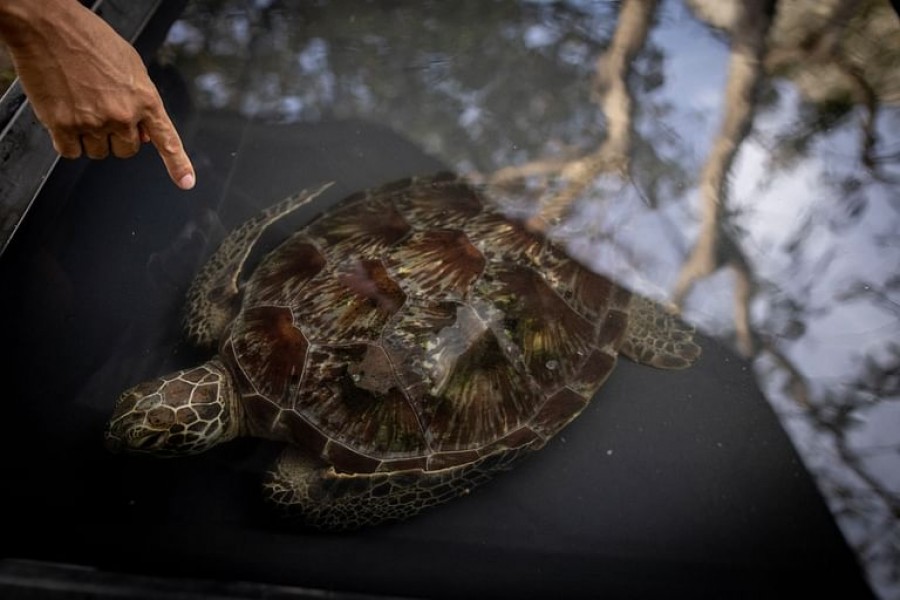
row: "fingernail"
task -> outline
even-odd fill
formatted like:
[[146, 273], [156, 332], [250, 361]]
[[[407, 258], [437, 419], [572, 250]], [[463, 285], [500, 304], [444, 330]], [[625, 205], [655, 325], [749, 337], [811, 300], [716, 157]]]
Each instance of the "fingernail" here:
[[190, 173], [181, 178], [178, 183], [179, 187], [184, 190], [189, 190], [193, 188], [195, 184], [195, 179], [194, 174]]

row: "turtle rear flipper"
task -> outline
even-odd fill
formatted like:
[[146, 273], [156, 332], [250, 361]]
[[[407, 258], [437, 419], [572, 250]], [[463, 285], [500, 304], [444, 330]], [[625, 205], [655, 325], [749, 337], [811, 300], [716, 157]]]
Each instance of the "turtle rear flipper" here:
[[489, 480], [497, 473], [508, 469], [527, 450], [501, 448], [479, 460], [434, 471], [415, 469], [400, 471], [368, 473], [339, 473], [331, 466], [316, 461], [298, 449], [288, 446], [267, 475], [263, 488], [268, 500], [279, 508], [287, 518], [318, 529], [335, 530], [350, 530], [408, 518], [427, 508], [467, 494], [475, 487]]
[[188, 292], [184, 323], [185, 333], [192, 343], [205, 347], [215, 346], [228, 323], [232, 320], [239, 308], [239, 290], [238, 280], [245, 262], [253, 247], [267, 227], [279, 219], [311, 201], [331, 186], [331, 182], [310, 190], [305, 190], [289, 197], [252, 218], [230, 233], [196, 276]]
[[694, 329], [669, 312], [659, 304], [648, 299], [636, 295], [631, 298], [629, 322], [624, 341], [619, 351], [635, 362], [665, 369], [681, 369], [689, 366], [701, 355], [701, 349], [693, 340]]

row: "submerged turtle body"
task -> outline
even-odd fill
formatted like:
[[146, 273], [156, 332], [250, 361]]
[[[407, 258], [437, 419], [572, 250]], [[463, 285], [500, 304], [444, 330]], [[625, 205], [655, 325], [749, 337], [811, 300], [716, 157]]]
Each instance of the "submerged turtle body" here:
[[270, 499], [315, 526], [345, 528], [410, 516], [425, 507], [458, 496], [510, 464], [522, 451], [538, 449], [582, 411], [612, 369], [620, 352], [640, 362], [667, 368], [687, 367], [700, 353], [688, 329], [655, 305], [572, 261], [559, 247], [491, 209], [481, 190], [451, 175], [401, 181], [352, 196], [290, 237], [262, 260], [240, 290], [237, 278], [255, 241], [268, 225], [316, 196], [321, 190], [291, 197], [233, 232], [199, 275], [189, 295], [186, 330], [197, 343], [218, 343], [219, 355], [207, 364], [137, 386], [123, 394], [106, 434], [112, 446], [158, 454], [193, 453], [241, 434], [287, 442], [287, 449], [264, 483]]

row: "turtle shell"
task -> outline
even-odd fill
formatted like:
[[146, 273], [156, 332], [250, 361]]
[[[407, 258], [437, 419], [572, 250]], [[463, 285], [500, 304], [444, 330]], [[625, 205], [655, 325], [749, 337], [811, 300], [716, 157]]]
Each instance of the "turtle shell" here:
[[482, 190], [450, 175], [401, 181], [351, 196], [299, 231], [265, 257], [248, 280], [241, 309], [220, 349], [236, 374], [243, 397], [244, 421], [250, 433], [300, 444], [342, 472], [392, 471], [413, 468], [431, 470], [469, 463], [501, 449], [539, 448], [583, 409], [612, 369], [625, 331], [630, 293], [568, 258], [561, 249], [523, 225], [490, 209]]

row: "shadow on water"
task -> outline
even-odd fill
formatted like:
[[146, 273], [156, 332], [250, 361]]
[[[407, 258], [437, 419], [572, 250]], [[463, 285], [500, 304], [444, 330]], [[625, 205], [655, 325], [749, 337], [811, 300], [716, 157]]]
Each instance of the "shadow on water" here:
[[[377, 6], [330, 2], [291, 11], [274, 2], [249, 11], [228, 2], [194, 2], [172, 30], [154, 72], [197, 167], [199, 186], [188, 195], [175, 191], [149, 148], [130, 161], [59, 165], [1, 264], [0, 330], [5, 331], [3, 468], [11, 534], [4, 539], [3, 556], [56, 560], [139, 574], [263, 581], [346, 591], [423, 596], [499, 595], [540, 596], [570, 591], [669, 597], [838, 592], [856, 598], [868, 593], [852, 556], [819, 493], [841, 493], [829, 471], [806, 453], [819, 447], [840, 454], [840, 414], [861, 410], [858, 398], [837, 391], [882, 382], [865, 397], [874, 403], [897, 396], [885, 355], [873, 354], [868, 368], [886, 371], [829, 387], [813, 366], [848, 362], [845, 348], [828, 353], [821, 338], [841, 315], [870, 325], [879, 287], [860, 288], [852, 300], [872, 303], [849, 313], [839, 294], [854, 263], [821, 248], [849, 235], [863, 261], [876, 246], [890, 253], [897, 241], [871, 221], [895, 219], [884, 193], [896, 187], [879, 135], [897, 124], [887, 103], [867, 130], [848, 115], [874, 109], [804, 96], [805, 73], [790, 71], [789, 14], [782, 11], [761, 79], [734, 83], [735, 65], [771, 24], [763, 18], [741, 35], [742, 47], [728, 45], [727, 25], [713, 32], [675, 2], [665, 2], [644, 26], [633, 5], [522, 2], [398, 4], [390, 14]], [[291, 192], [323, 181], [336, 180], [327, 197], [273, 229], [269, 245], [344, 195], [406, 175], [428, 173], [449, 167], [516, 189], [539, 189], [549, 230], [567, 239], [574, 254], [649, 294], [676, 300], [705, 333], [703, 359], [693, 370], [665, 374], [622, 361], [586, 412], [541, 452], [471, 496], [427, 512], [412, 521], [341, 536], [282, 531], [260, 504], [257, 479], [278, 450], [267, 443], [244, 439], [191, 459], [157, 461], [111, 456], [102, 448], [102, 430], [118, 392], [139, 381], [207, 358], [184, 343], [178, 317], [187, 284], [224, 233]], [[629, 85], [619, 89], [610, 49], [631, 35]], [[707, 227], [705, 187], [716, 167], [721, 169], [717, 200], [727, 208]], [[826, 147], [837, 139], [855, 164], [840, 173]], [[730, 136], [743, 153], [712, 164], [721, 136]], [[865, 282], [884, 280], [883, 299], [890, 306], [894, 281], [872, 266]], [[625, 112], [602, 101], [622, 88], [635, 105]], [[799, 179], [816, 190], [843, 190], [814, 206]], [[746, 330], [740, 325], [742, 281], [750, 286]], [[875, 98], [890, 97], [888, 80], [871, 86]], [[703, 266], [704, 234], [713, 264], [731, 275]], [[729, 105], [721, 125], [706, 112]], [[724, 103], [740, 85], [756, 91]], [[866, 342], [890, 352], [877, 336]], [[782, 203], [793, 192], [794, 212]]]

